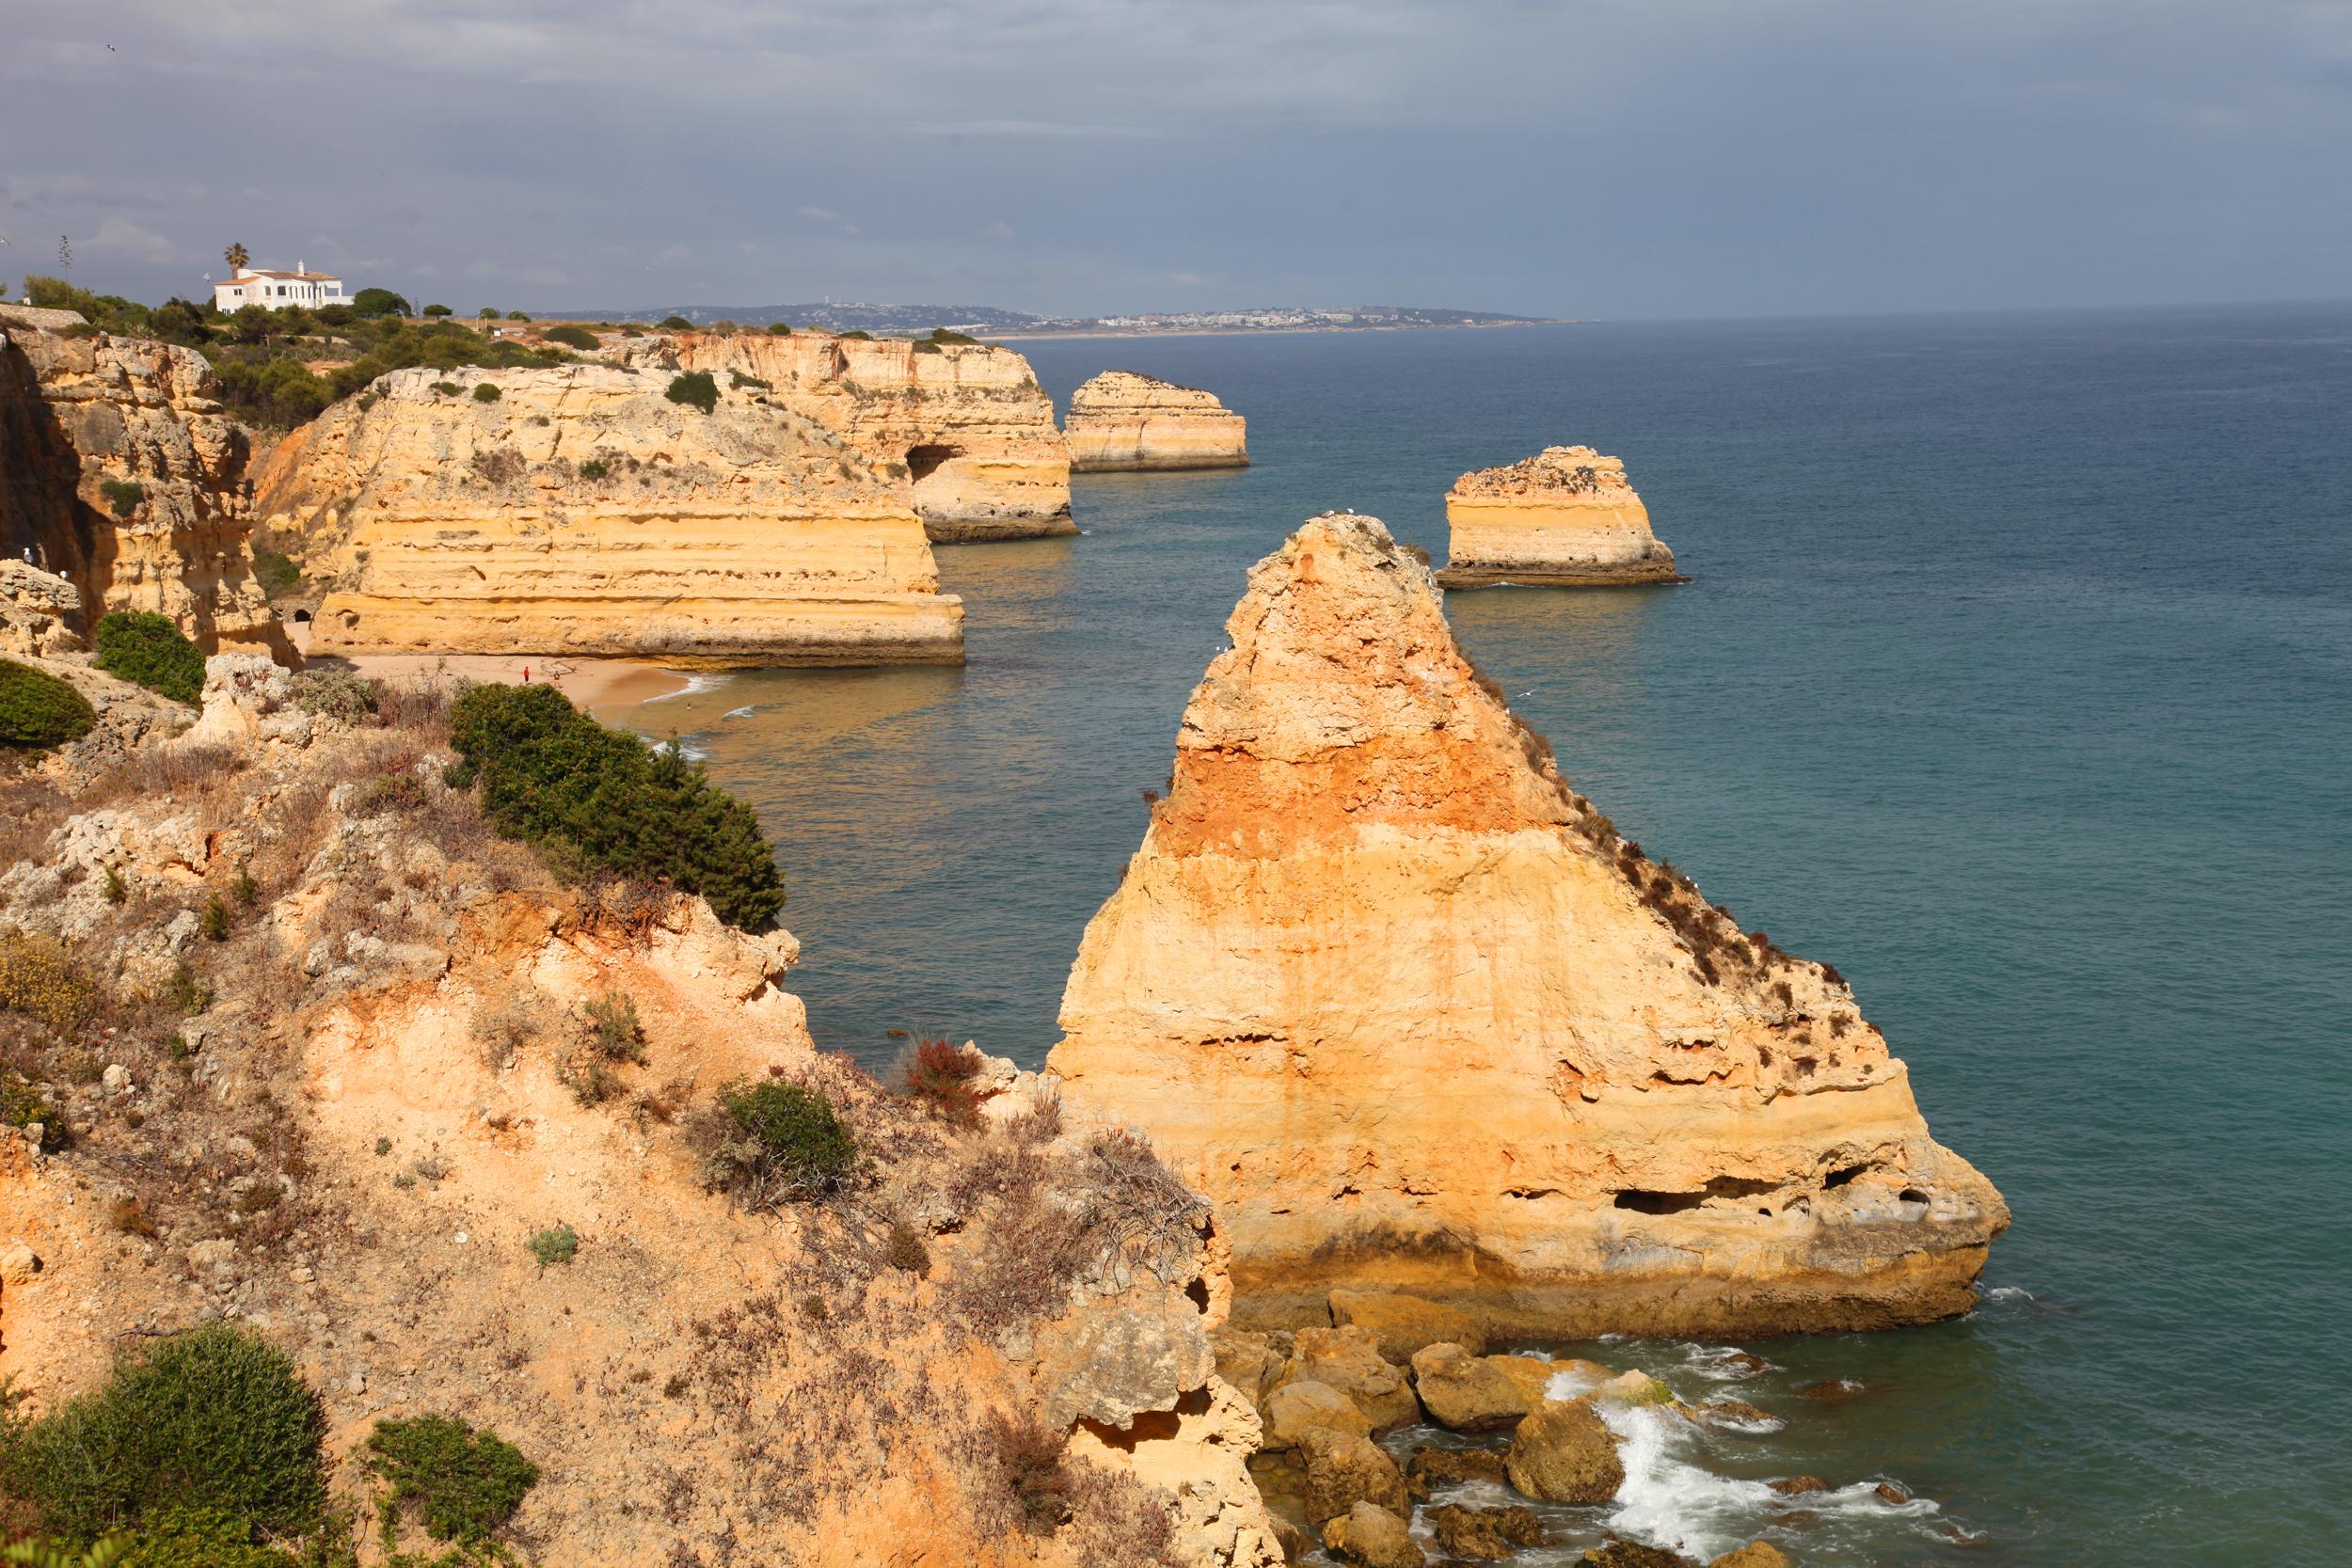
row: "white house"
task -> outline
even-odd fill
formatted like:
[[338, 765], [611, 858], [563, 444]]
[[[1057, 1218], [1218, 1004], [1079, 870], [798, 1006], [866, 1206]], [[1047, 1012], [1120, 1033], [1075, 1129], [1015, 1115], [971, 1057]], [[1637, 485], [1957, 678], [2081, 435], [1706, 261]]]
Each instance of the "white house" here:
[[290, 272], [239, 266], [230, 279], [214, 284], [215, 303], [223, 312], [232, 312], [250, 305], [273, 310], [294, 307], [310, 308], [332, 304], [349, 304], [340, 277], [309, 271], [298, 261], [296, 270]]

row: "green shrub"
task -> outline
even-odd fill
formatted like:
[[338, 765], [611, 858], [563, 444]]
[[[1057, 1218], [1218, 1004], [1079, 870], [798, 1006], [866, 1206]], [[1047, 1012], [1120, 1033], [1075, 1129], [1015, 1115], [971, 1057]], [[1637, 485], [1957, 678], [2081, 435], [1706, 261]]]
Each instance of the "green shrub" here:
[[558, 1222], [557, 1226], [532, 1233], [527, 1243], [528, 1248], [543, 1269], [549, 1266], [572, 1262], [579, 1249], [580, 1240], [576, 1231], [566, 1223]]
[[713, 377], [707, 371], [682, 373], [673, 378], [664, 394], [671, 402], [696, 406], [707, 415], [713, 412], [720, 394]]
[[374, 689], [365, 678], [350, 671], [325, 668], [301, 671], [292, 678], [295, 704], [303, 712], [332, 717], [358, 724], [374, 710], [375, 702]]
[[569, 325], [562, 325], [546, 329], [541, 336], [545, 341], [556, 342], [583, 352], [592, 351], [600, 346], [600, 341], [595, 334], [582, 327]]
[[673, 331], [691, 330], [694, 327], [692, 323], [681, 315], [673, 314], [662, 319], [658, 325], [660, 329]]
[[101, 494], [106, 499], [110, 512], [117, 519], [126, 519], [132, 516], [147, 497], [142, 485], [135, 482], [108, 478], [100, 483]]
[[194, 1016], [209, 1008], [217, 997], [214, 989], [203, 983], [183, 958], [177, 965], [166, 987], [167, 997], [179, 1011], [187, 1016]]
[[79, 738], [94, 726], [97, 715], [89, 703], [69, 682], [14, 660], [0, 659], [0, 744], [12, 748], [47, 749]]
[[855, 329], [838, 334], [840, 338], [847, 340], [866, 341], [872, 341], [872, 334], [863, 329]]
[[257, 1544], [251, 1523], [223, 1510], [211, 1508], [174, 1508], [160, 1510], [135, 1538], [120, 1568], [291, 1568], [291, 1560], [283, 1552]]
[[478, 319], [485, 321], [494, 321], [500, 319], [501, 313], [497, 308], [491, 307], [484, 307], [478, 312]]
[[[61, 1130], [63, 1125], [57, 1111], [39, 1091], [13, 1070], [0, 1069], [0, 1124], [20, 1129], [39, 1123], [48, 1130]], [[0, 1452], [5, 1452], [5, 1439], [0, 1437]]]
[[452, 308], [437, 303], [427, 304], [421, 312], [422, 316], [429, 319], [448, 318], [453, 314]]
[[580, 478], [592, 482], [600, 481], [608, 477], [611, 471], [610, 464], [601, 459], [588, 459], [579, 464], [577, 471]]
[[[22, 1565], [25, 1568], [147, 1568], [141, 1561], [123, 1557], [135, 1544], [130, 1537], [118, 1535], [102, 1540], [84, 1551], [55, 1542], [25, 1540], [0, 1546], [0, 1564]], [[245, 1568], [245, 1564], [230, 1562], [225, 1568]], [[210, 1568], [210, 1564], [198, 1564], [192, 1568]]]
[[977, 344], [980, 341], [976, 337], [943, 327], [937, 327], [930, 333], [930, 340], [936, 343], [946, 344]]
[[352, 298], [351, 309], [356, 317], [372, 318], [389, 316], [405, 317], [412, 313], [406, 300], [391, 291], [376, 287], [360, 289]]
[[925, 340], [915, 340], [911, 344], [914, 353], [937, 355], [944, 352], [940, 344]]
[[748, 807], [709, 784], [700, 765], [689, 764], [675, 747], [651, 748], [635, 736], [597, 724], [552, 687], [484, 685], [461, 694], [452, 709], [452, 742], [462, 760], [449, 776], [455, 788], [481, 784], [484, 812], [501, 833], [580, 855], [589, 864], [632, 878], [663, 878], [707, 899], [722, 920], [744, 929], [765, 929], [785, 904], [783, 878], [755, 816]]
[[539, 1480], [540, 1470], [516, 1449], [490, 1432], [447, 1417], [428, 1416], [408, 1419], [380, 1419], [367, 1442], [369, 1470], [391, 1484], [390, 1506], [413, 1503], [427, 1532], [437, 1540], [483, 1541], [512, 1518], [528, 1490]]
[[768, 1207], [785, 1198], [821, 1196], [835, 1189], [850, 1171], [856, 1152], [852, 1137], [824, 1096], [797, 1085], [771, 1078], [754, 1083], [739, 1081], [723, 1085], [716, 1096], [726, 1123], [705, 1174], [712, 1185], [729, 1188], [751, 1208]]
[[532, 318], [520, 310], [508, 310], [505, 314], [505, 320], [528, 324]]
[[642, 1024], [631, 996], [625, 993], [612, 993], [586, 1003], [585, 1008], [598, 1053], [608, 1060], [644, 1061]]
[[109, 905], [119, 906], [127, 902], [128, 887], [119, 868], [109, 865], [104, 868], [103, 896]]
[[170, 619], [153, 611], [111, 611], [102, 617], [95, 633], [98, 668], [153, 690], [167, 698], [194, 705], [199, 700], [204, 679], [204, 656]]
[[0, 1431], [0, 1490], [29, 1504], [41, 1528], [71, 1540], [88, 1540], [110, 1528], [137, 1525], [172, 1508], [215, 1509], [274, 1533], [301, 1531], [317, 1522], [326, 1497], [320, 1446], [326, 1426], [316, 1401], [285, 1354], [251, 1331], [219, 1322], [150, 1343], [118, 1361], [107, 1384], [33, 1420], [9, 1419]]
[[199, 925], [200, 932], [206, 940], [216, 942], [226, 942], [232, 932], [229, 909], [216, 894], [208, 897], [200, 916]]
[[473, 387], [472, 395], [475, 401], [485, 404], [495, 403], [501, 400], [502, 393], [500, 386], [484, 380]]
[[787, 323], [779, 321], [769, 324], [767, 330], [771, 335], [785, 336], [791, 336], [793, 328]]
[[751, 388], [763, 390], [771, 389], [772, 384], [769, 380], [745, 374], [739, 371], [730, 371], [730, 388], [737, 389]]
[[445, 380], [437, 380], [432, 384], [431, 389], [436, 393], [442, 396], [457, 396], [463, 389], [458, 384]]
[[303, 584], [303, 576], [298, 566], [285, 553], [257, 545], [253, 551], [256, 577], [268, 595], [274, 598], [298, 593]]

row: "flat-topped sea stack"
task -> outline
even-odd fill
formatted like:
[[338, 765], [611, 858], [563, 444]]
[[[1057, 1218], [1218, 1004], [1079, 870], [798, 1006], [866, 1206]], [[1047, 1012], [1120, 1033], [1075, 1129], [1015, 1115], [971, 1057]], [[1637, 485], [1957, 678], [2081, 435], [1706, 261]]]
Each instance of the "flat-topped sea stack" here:
[[0, 548], [22, 563], [26, 552], [74, 585], [82, 600], [74, 630], [83, 636], [110, 610], [164, 613], [204, 649], [243, 645], [291, 661], [294, 657], [254, 575], [245, 480], [248, 448], [245, 432], [224, 412], [210, 365], [190, 348], [90, 330], [77, 312], [0, 306]]
[[930, 545], [900, 487], [813, 420], [723, 387], [710, 409], [669, 399], [670, 373], [584, 364], [497, 372], [395, 371], [282, 441], [262, 474], [261, 508], [277, 528], [302, 535], [308, 571], [328, 588], [311, 634], [318, 650], [636, 656], [682, 666], [951, 663], [962, 660], [961, 600], [940, 594]]
[[1224, 407], [1214, 394], [1130, 372], [1110, 370], [1083, 384], [1072, 396], [1065, 427], [1073, 472], [1209, 469], [1248, 466], [1244, 417]]
[[1518, 463], [1461, 475], [1446, 498], [1450, 538], [1448, 565], [1437, 575], [1440, 585], [1453, 590], [1509, 583], [1534, 586], [1597, 586], [1681, 582], [1671, 549], [1653, 535], [1645, 507], [1627, 479], [1621, 460], [1581, 446], [1550, 448]]
[[1320, 1321], [1327, 1291], [1341, 1287], [1403, 1291], [1456, 1305], [1494, 1330], [1567, 1338], [1607, 1332], [1736, 1336], [1878, 1328], [1960, 1314], [2008, 1211], [1987, 1179], [1931, 1138], [1906, 1075], [1837, 974], [1742, 931], [1673, 866], [1653, 863], [1562, 779], [1543, 740], [1522, 727], [1454, 641], [1432, 575], [1373, 518], [1327, 514], [1259, 563], [1181, 723], [1171, 785], [1115, 892], [1088, 927], [1061, 1006], [1062, 1039], [1050, 1055], [1074, 1114], [1116, 1116], [1148, 1130], [1165, 1159], [1216, 1203], [1232, 1247], [1237, 1322], [1263, 1326]]
[[628, 345], [627, 353], [635, 362], [714, 372], [723, 387], [756, 395], [816, 421], [888, 477], [906, 484], [913, 508], [934, 543], [954, 543], [1072, 535], [1078, 531], [1071, 516], [1069, 450], [1027, 360], [1015, 351], [991, 345], [869, 340], [801, 333], [681, 333]]

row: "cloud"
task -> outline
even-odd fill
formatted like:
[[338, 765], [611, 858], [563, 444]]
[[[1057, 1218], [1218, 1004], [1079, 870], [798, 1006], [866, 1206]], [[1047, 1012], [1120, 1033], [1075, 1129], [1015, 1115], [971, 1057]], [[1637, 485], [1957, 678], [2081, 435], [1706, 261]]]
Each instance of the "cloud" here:
[[110, 217], [103, 221], [97, 232], [75, 244], [82, 253], [92, 257], [126, 260], [143, 263], [167, 265], [179, 261], [179, 252], [170, 240], [120, 217]]
[[1016, 231], [1013, 227], [1004, 219], [999, 218], [991, 221], [980, 230], [981, 237], [1001, 241], [1014, 239]]

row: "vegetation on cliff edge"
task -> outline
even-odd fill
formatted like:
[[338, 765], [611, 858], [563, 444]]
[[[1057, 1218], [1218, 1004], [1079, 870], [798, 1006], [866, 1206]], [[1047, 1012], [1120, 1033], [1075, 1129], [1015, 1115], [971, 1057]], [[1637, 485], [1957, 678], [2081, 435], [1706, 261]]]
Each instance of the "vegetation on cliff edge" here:
[[100, 620], [94, 639], [98, 668], [179, 702], [195, 705], [200, 698], [204, 678], [204, 655], [168, 618], [153, 611], [110, 611]]
[[689, 763], [675, 746], [653, 748], [635, 736], [596, 723], [551, 687], [477, 686], [458, 698], [452, 710], [452, 743], [463, 759], [449, 777], [456, 788], [480, 784], [485, 814], [500, 832], [553, 852], [559, 863], [565, 853], [627, 878], [664, 879], [705, 897], [723, 921], [747, 930], [770, 927], [785, 903], [783, 879], [771, 847], [750, 808], [709, 783], [701, 766]]
[[24, 664], [0, 657], [0, 746], [43, 750], [67, 743], [87, 733], [97, 721], [92, 705], [67, 681]]

